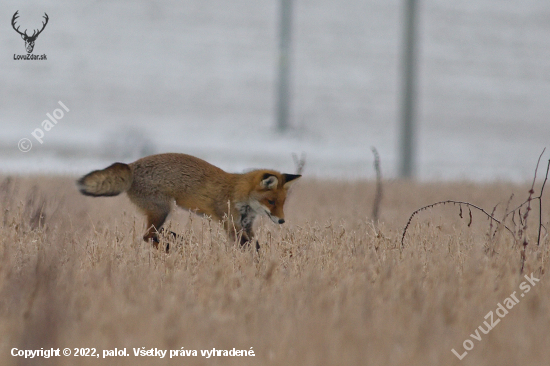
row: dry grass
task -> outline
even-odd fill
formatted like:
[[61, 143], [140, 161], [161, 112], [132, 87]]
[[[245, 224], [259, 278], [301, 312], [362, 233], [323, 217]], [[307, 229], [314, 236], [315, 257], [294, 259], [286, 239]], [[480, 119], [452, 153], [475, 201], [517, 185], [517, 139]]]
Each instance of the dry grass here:
[[[291, 193], [285, 209], [287, 225], [277, 226], [263, 219], [257, 229], [262, 247], [259, 256], [230, 244], [218, 224], [180, 211], [172, 213], [171, 229], [183, 235], [183, 243], [168, 255], [154, 250], [141, 240], [145, 222], [125, 196], [93, 199], [79, 195], [71, 178], [18, 177], [0, 180], [0, 335], [0, 364], [104, 365], [151, 365], [155, 364], [218, 365], [543, 365], [550, 359], [550, 281], [545, 275], [549, 259], [549, 239], [545, 235], [540, 247], [528, 246], [524, 273], [533, 273], [540, 281], [489, 334], [484, 336], [461, 362], [451, 352], [452, 347], [462, 353], [462, 344], [484, 322], [484, 316], [514, 291], [520, 292], [520, 247], [503, 229], [488, 237], [488, 219], [473, 211], [473, 226], [458, 217], [458, 207], [448, 206], [421, 213], [413, 221], [406, 238], [404, 251], [399, 251], [402, 229], [412, 211], [423, 205], [446, 199], [465, 200], [490, 210], [500, 202], [496, 215], [501, 217], [511, 192], [516, 194], [512, 205], [525, 199], [530, 185], [453, 183], [433, 184], [385, 182], [380, 223], [377, 230], [370, 220], [375, 182], [323, 182], [304, 179]], [[103, 349], [126, 348], [132, 356], [109, 359], [63, 357], [33, 361], [10, 356], [12, 347], [23, 349], [93, 347], [101, 353]], [[227, 357], [163, 359], [133, 356], [132, 347], [171, 349], [254, 349], [255, 358]], [[528, 241], [536, 241], [536, 212], [532, 212]], [[548, 203], [543, 209], [543, 220], [547, 228], [550, 214]]]

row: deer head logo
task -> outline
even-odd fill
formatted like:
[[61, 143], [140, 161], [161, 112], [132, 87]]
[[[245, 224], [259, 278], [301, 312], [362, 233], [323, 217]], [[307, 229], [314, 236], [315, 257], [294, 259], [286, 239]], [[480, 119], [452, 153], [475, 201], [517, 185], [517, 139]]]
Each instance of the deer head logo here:
[[22, 38], [25, 42], [25, 45], [27, 53], [32, 53], [34, 47], [35, 41], [38, 36], [44, 29], [48, 22], [49, 18], [47, 14], [45, 12], [45, 22], [42, 23], [43, 25], [41, 30], [34, 30], [33, 34], [31, 36], [27, 35], [27, 31], [26, 29], [23, 33], [19, 31], [19, 25], [16, 29], [16, 20], [19, 16], [17, 10], [12, 19], [12, 26], [16, 32], [20, 34]]

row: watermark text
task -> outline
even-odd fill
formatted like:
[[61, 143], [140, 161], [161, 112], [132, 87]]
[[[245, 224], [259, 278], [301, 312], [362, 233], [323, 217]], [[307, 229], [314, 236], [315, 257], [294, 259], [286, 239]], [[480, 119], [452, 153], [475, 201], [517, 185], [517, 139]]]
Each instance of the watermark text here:
[[[512, 308], [520, 302], [520, 300], [516, 295], [516, 290], [511, 295], [501, 302], [497, 303], [497, 307], [494, 312], [490, 311], [485, 315], [483, 324], [476, 328], [473, 334], [469, 334], [471, 339], [466, 339], [463, 343], [464, 352], [462, 353], [457, 352], [454, 348], [450, 351], [461, 361], [475, 346], [474, 340], [478, 342], [482, 340], [483, 336], [488, 334], [509, 312]], [[531, 287], [534, 287], [540, 280], [534, 277], [532, 272], [530, 276], [526, 275], [523, 277], [527, 280], [520, 283], [519, 288], [523, 292], [519, 295], [522, 299], [531, 289]]]
[[[41, 127], [34, 129], [31, 133], [32, 137], [42, 145], [44, 141], [45, 133], [51, 130], [57, 124], [59, 120], [63, 118], [65, 113], [70, 111], [66, 105], [60, 101], [58, 103], [62, 108], [55, 109], [52, 113], [46, 113], [47, 119], [41, 122]], [[22, 138], [18, 143], [18, 147], [20, 151], [25, 152], [29, 152], [32, 148], [32, 141], [27, 138]]]

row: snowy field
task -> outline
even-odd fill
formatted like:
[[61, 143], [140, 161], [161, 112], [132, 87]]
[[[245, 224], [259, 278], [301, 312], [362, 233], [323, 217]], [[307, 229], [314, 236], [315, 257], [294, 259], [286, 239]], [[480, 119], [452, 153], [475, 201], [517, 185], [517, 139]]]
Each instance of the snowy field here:
[[[175, 1], [58, 1], [26, 2], [3, 0], [0, 6], [0, 173], [33, 173], [38, 172], [79, 174], [105, 166], [116, 160], [128, 162], [143, 155], [161, 152], [183, 152], [197, 155], [231, 172], [256, 167], [268, 167], [293, 172], [292, 153], [307, 153], [306, 175], [347, 179], [373, 176], [371, 146], [379, 150], [385, 177], [397, 176], [402, 25], [402, 1], [320, 0], [297, 0], [294, 9], [291, 130], [283, 135], [275, 131], [275, 103], [278, 33], [278, 1], [247, 0]], [[521, 181], [531, 178], [538, 154], [550, 144], [550, 6], [549, 0], [465, 0], [460, 2], [420, 0], [419, 19], [418, 154], [417, 177], [423, 180], [501, 180]], [[21, 29], [39, 28], [44, 11], [51, 20], [36, 41], [34, 55], [47, 54], [47, 61], [16, 61], [13, 54], [25, 54], [24, 43], [9, 22], [17, 9]], [[60, 100], [69, 110], [39, 143], [30, 134], [57, 108]], [[24, 137], [34, 143], [30, 152], [21, 153], [16, 145]]]

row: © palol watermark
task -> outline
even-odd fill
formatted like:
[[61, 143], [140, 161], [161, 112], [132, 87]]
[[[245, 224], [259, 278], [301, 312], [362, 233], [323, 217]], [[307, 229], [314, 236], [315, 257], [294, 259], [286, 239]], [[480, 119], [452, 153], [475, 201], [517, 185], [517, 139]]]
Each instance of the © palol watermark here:
[[[496, 321], [492, 310], [483, 317], [487, 320], [475, 330], [475, 334], [470, 334], [471, 338], [479, 342], [482, 340], [482, 336], [479, 331], [486, 335], [500, 322], [501, 318], [504, 318], [514, 306], [518, 304], [520, 300], [516, 295], [516, 290], [512, 294], [503, 301], [504, 305], [499, 302], [495, 311], [495, 312], [498, 317]], [[541, 280], [534, 277], [532, 272], [530, 276], [526, 275], [523, 277], [528, 281], [521, 282], [519, 289], [523, 291], [519, 296], [523, 298], [531, 289], [531, 286], [534, 286]], [[460, 361], [473, 349], [475, 345], [473, 341], [467, 338], [463, 343], [464, 353], [460, 354], [453, 348], [451, 351]], [[490, 319], [490, 324], [486, 321]], [[484, 324], [486, 328], [483, 327]]]
[[[37, 128], [32, 131], [31, 134], [40, 144], [43, 144], [43, 140], [45, 133], [51, 130], [56, 125], [58, 121], [64, 117], [64, 112], [62, 111], [68, 112], [70, 111], [65, 104], [58, 100], [58, 104], [63, 108], [63, 110], [59, 108], [54, 110], [51, 114], [49, 113], [45, 113], [48, 118], [41, 123], [41, 128]], [[25, 152], [29, 152], [32, 148], [32, 143], [30, 139], [26, 138], [22, 138], [18, 143], [18, 147], [20, 151]]]

